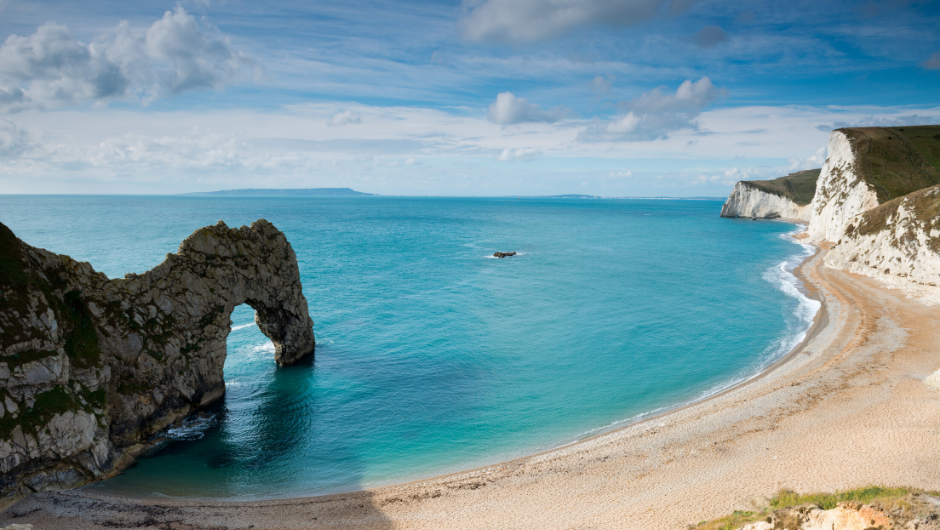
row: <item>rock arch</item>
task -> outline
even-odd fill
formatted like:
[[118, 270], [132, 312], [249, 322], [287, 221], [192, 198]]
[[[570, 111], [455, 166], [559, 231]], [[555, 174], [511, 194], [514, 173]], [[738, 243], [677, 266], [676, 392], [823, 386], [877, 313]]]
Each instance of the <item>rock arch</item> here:
[[295, 254], [285, 236], [264, 218], [246, 227], [231, 230], [223, 222], [197, 230], [180, 244], [179, 250], [150, 271], [111, 280], [90, 265], [26, 245], [0, 224], [0, 403], [8, 403], [0, 415], [0, 496], [18, 496], [31, 491], [77, 485], [106, 476], [123, 465], [153, 434], [224, 394], [223, 368], [232, 310], [243, 302], [255, 309], [257, 325], [275, 346], [274, 361], [289, 365], [314, 352], [315, 340]]

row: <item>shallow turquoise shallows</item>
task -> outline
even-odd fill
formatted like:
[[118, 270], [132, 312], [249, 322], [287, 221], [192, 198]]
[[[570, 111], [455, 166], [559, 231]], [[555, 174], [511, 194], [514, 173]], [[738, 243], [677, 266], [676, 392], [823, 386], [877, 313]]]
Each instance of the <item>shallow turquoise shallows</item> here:
[[[305, 495], [358, 489], [456, 471], [551, 448], [705, 396], [752, 375], [795, 346], [819, 305], [799, 294], [792, 269], [809, 251], [786, 237], [793, 224], [719, 219], [720, 201], [421, 198], [279, 198], [0, 196], [0, 220], [28, 243], [83, 260], [112, 277], [151, 269], [196, 229], [222, 220], [234, 227], [264, 217], [284, 231], [296, 252], [318, 343], [314, 361], [278, 369], [271, 345], [253, 323], [251, 309], [241, 305], [233, 315], [225, 372], [227, 393], [208, 419], [196, 419], [170, 433], [170, 440], [124, 475], [92, 487], [128, 495], [242, 499]], [[517, 251], [517, 257], [491, 258], [495, 251]]]

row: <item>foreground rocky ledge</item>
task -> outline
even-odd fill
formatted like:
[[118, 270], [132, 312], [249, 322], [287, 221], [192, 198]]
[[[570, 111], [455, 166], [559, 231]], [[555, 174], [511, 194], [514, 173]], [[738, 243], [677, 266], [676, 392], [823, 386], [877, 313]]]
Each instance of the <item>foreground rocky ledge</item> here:
[[232, 309], [245, 302], [255, 309], [255, 319], [262, 332], [274, 342], [276, 362], [289, 365], [314, 351], [313, 325], [302, 290], [296, 256], [284, 235], [264, 219], [234, 230], [222, 223], [197, 230], [158, 266], [143, 274], [128, 274], [124, 279], [110, 279], [87, 264], [25, 244], [0, 223], [0, 488], [0, 507], [31, 492], [73, 487], [111, 475], [146, 447], [140, 442], [224, 394], [223, 370]]

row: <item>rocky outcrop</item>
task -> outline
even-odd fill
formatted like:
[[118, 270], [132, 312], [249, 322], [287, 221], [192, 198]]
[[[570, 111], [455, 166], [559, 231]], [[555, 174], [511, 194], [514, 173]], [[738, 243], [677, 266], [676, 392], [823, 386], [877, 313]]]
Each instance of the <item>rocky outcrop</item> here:
[[820, 169], [799, 172], [770, 181], [739, 181], [721, 209], [721, 217], [739, 217], [757, 219], [781, 219], [809, 222], [811, 211], [810, 205]]
[[274, 342], [276, 362], [288, 365], [313, 352], [314, 336], [295, 255], [283, 233], [263, 219], [249, 226], [231, 230], [223, 223], [197, 230], [158, 266], [143, 274], [128, 274], [122, 279], [109, 279], [86, 263], [26, 245], [0, 223], [0, 476], [0, 498], [7, 502], [30, 492], [71, 487], [108, 476], [143, 447], [140, 442], [224, 394], [223, 370], [232, 309], [244, 302], [255, 309], [255, 319], [262, 332]]
[[516, 255], [515, 251], [511, 252], [498, 252], [494, 253], [494, 257], [502, 259], [502, 258], [511, 257]]

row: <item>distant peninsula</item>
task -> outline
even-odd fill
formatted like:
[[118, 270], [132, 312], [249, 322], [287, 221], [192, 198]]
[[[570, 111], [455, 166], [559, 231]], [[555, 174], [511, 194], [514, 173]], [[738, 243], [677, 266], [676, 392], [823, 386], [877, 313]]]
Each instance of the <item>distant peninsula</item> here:
[[289, 188], [269, 189], [261, 189], [249, 188], [247, 189], [237, 189], [206, 192], [197, 192], [182, 194], [186, 195], [236, 196], [348, 196], [375, 196], [373, 194], [356, 191], [349, 188], [315, 188], [293, 189]]

